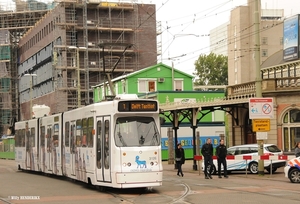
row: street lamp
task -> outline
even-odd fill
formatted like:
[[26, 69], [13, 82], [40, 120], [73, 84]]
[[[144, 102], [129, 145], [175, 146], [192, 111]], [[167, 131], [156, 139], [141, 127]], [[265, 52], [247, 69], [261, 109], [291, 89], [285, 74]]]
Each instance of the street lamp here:
[[37, 77], [37, 75], [35, 74], [24, 74], [24, 76], [30, 76], [30, 119], [31, 119], [33, 114], [31, 113], [33, 113], [32, 106], [33, 108], [32, 101], [32, 88], [33, 86], [32, 77]]

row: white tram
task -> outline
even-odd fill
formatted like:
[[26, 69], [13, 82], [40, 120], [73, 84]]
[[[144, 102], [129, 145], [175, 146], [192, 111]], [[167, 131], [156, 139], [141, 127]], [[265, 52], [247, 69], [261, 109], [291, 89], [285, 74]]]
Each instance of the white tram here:
[[125, 100], [118, 100], [108, 101], [90, 105], [66, 112], [15, 123], [16, 137], [16, 149], [16, 161], [19, 169], [24, 170], [38, 171], [50, 174], [65, 176], [77, 180], [89, 183], [93, 185], [120, 188], [153, 187], [162, 185], [162, 169], [160, 126], [158, 102], [154, 100], [129, 99]]

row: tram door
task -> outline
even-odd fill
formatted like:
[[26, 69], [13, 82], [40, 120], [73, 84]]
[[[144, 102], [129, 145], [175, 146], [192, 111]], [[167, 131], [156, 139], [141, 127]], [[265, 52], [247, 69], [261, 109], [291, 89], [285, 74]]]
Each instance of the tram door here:
[[74, 121], [71, 122], [71, 126], [70, 129], [71, 127], [70, 142], [70, 156], [71, 162], [70, 160], [71, 168], [71, 175], [76, 176], [76, 164], [75, 166], [76, 158], [76, 122]]
[[97, 130], [96, 128], [97, 141], [96, 146], [97, 150], [97, 154], [96, 158], [97, 164], [96, 162], [97, 179], [98, 181], [111, 182], [111, 176], [110, 172], [111, 166], [110, 160], [111, 162], [110, 154], [111, 156], [110, 141], [111, 136], [110, 133], [110, 117], [106, 116], [107, 117], [98, 117], [97, 120]]
[[53, 126], [49, 125], [47, 127], [47, 138], [46, 143], [47, 149], [46, 160], [46, 164], [48, 171], [52, 171], [52, 147], [53, 149], [52, 144], [52, 127]]

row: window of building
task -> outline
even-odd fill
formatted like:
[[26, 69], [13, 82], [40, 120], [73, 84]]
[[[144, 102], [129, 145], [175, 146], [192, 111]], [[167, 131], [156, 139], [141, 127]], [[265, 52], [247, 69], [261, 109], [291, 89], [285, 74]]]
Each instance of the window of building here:
[[156, 78], [155, 80], [153, 79], [139, 79], [138, 82], [138, 92], [140, 93], [155, 92], [156, 90]]
[[126, 84], [125, 80], [121, 80], [122, 86], [122, 93], [126, 93]]
[[263, 37], [262, 40], [262, 45], [267, 45], [268, 43], [268, 38], [267, 37]]
[[293, 151], [295, 147], [296, 142], [300, 142], [300, 109], [290, 109], [290, 110], [286, 112], [282, 120], [283, 126], [283, 151]]
[[268, 57], [268, 50], [266, 49], [262, 49], [262, 57]]
[[183, 91], [183, 79], [175, 79], [174, 82], [174, 90], [177, 91]]

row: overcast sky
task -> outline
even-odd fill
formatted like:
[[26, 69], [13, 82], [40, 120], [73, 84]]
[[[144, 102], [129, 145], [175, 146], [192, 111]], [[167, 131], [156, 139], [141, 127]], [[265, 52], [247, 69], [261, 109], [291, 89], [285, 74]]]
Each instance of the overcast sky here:
[[[115, 2], [124, 2], [152, 3], [156, 4], [157, 13], [156, 14], [157, 21], [161, 23], [161, 27], [162, 35], [158, 37], [158, 41], [160, 41], [162, 46], [162, 57], [159, 57], [158, 62], [162, 62], [171, 66], [173, 60], [174, 67], [182, 71], [192, 74], [194, 70], [194, 63], [201, 54], [209, 54], [209, 35], [210, 30], [224, 23], [228, 22], [230, 11], [237, 6], [243, 5], [247, 5], [247, 0], [131, 0], [115, 0]], [[261, 4], [262, 8], [273, 9], [284, 9], [285, 16], [288, 17], [300, 13], [300, 0], [261, 0]], [[0, 5], [7, 7], [12, 4], [12, 0], [0, 0]], [[38, 0], [42, 2], [52, 2], [49, 0]]]

